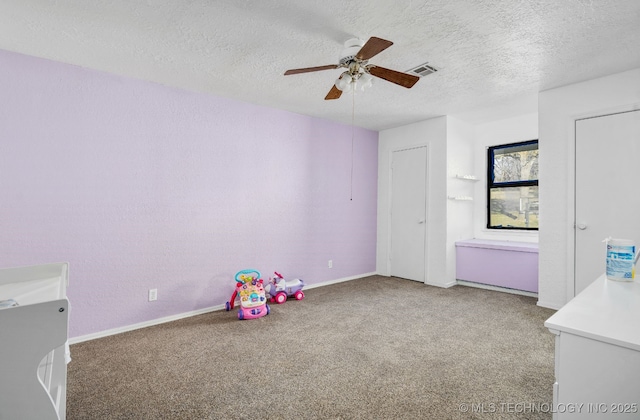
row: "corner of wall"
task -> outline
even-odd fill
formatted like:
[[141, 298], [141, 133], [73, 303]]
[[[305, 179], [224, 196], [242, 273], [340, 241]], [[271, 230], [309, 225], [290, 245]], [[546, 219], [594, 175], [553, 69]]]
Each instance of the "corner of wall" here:
[[[446, 239], [445, 243], [446, 251], [446, 273], [441, 286], [448, 287], [456, 283], [456, 256], [455, 241], [473, 238], [474, 204], [474, 190], [475, 182], [461, 177], [468, 175], [475, 175], [474, 149], [475, 131], [473, 125], [451, 116], [447, 116], [447, 163], [446, 174], [447, 194]], [[473, 200], [466, 200], [467, 196]]]

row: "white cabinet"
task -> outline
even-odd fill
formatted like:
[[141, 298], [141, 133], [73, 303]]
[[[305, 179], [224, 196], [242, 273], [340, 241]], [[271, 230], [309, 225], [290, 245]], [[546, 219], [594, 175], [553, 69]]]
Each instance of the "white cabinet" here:
[[554, 419], [640, 419], [640, 282], [612, 282], [603, 275], [546, 321], [545, 326], [556, 335], [554, 401]]
[[0, 269], [0, 301], [14, 300], [19, 305], [0, 309], [0, 420], [26, 419], [43, 420], [63, 420], [66, 416], [66, 364], [68, 359], [67, 348], [69, 303], [65, 296], [68, 279], [68, 268], [66, 263]]

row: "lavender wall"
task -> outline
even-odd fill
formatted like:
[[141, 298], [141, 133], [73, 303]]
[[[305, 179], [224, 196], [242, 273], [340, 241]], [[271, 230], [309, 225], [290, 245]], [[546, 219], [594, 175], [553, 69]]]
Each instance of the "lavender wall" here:
[[[300, 277], [312, 284], [376, 271], [377, 132], [355, 129], [353, 182], [351, 186], [351, 127], [291, 113], [161, 86], [26, 56], [0, 51], [0, 220], [3, 238], [0, 242], [0, 266], [6, 267], [66, 261], [70, 263], [71, 338], [221, 304], [228, 300], [234, 288], [234, 274], [244, 268], [257, 268], [266, 277], [276, 269], [288, 277]], [[147, 302], [148, 288], [158, 288], [158, 302]], [[333, 259], [334, 269], [327, 269], [328, 260]]]

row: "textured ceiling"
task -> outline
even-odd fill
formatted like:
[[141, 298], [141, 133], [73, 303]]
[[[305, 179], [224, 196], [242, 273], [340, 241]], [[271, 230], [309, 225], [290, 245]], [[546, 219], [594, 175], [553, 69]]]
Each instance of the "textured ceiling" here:
[[[501, 104], [503, 114], [520, 108], [536, 111], [535, 92], [640, 67], [640, 0], [434, 0], [430, 1], [342, 0], [4, 0], [0, 1], [0, 48], [199, 92], [208, 93], [350, 124], [355, 106], [355, 125], [377, 130], [385, 129], [441, 115], [481, 115], [483, 110]], [[285, 76], [286, 69], [335, 64], [345, 41], [355, 36], [366, 41], [372, 35], [395, 42], [369, 62], [403, 72], [427, 61], [440, 71], [423, 78], [410, 90], [379, 79], [365, 92], [331, 101], [323, 100], [341, 69]]]

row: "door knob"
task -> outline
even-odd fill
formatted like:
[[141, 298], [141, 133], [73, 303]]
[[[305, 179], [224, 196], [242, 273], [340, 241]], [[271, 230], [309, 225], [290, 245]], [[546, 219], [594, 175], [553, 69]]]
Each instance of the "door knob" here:
[[422, 224], [426, 222], [425, 221], [424, 219], [420, 219], [418, 222], [418, 224]]
[[581, 224], [577, 224], [578, 229], [582, 230], [586, 230], [587, 229], [587, 225], [582, 223]]

